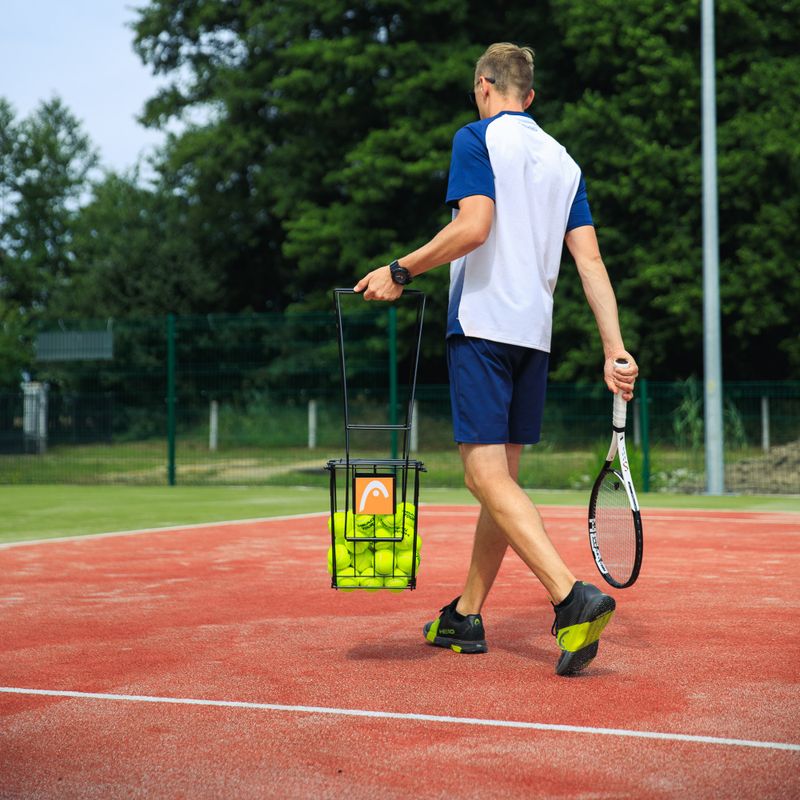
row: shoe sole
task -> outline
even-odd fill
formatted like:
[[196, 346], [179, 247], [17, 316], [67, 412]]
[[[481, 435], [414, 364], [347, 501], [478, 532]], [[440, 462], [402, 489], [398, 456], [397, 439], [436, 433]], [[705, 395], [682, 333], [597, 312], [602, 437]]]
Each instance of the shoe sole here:
[[435, 636], [432, 640], [427, 638], [432, 623], [426, 623], [423, 627], [423, 633], [428, 644], [439, 647], [450, 649], [454, 652], [461, 654], [475, 654], [488, 652], [488, 648], [485, 640], [476, 641], [460, 640], [452, 638]]
[[596, 656], [598, 649], [598, 641], [602, 633], [614, 614], [616, 604], [613, 598], [607, 595], [599, 598], [597, 603], [593, 606], [589, 606], [583, 613], [588, 618], [576, 624], [588, 624], [583, 631], [582, 640], [577, 648], [570, 651], [564, 650], [556, 666], [556, 675], [573, 675], [585, 669]]
[[595, 642], [578, 651], [574, 652], [564, 651], [557, 664], [556, 670], [556, 674], [560, 676], [569, 676], [577, 674], [587, 667], [596, 656], [598, 649], [598, 641]]

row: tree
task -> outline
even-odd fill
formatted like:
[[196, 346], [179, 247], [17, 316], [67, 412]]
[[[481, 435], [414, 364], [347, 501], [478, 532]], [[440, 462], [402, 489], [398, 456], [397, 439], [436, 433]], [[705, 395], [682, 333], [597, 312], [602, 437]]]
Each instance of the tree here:
[[[368, 268], [421, 244], [448, 218], [442, 205], [452, 133], [473, 116], [460, 100], [471, 82], [474, 61], [488, 42], [508, 39], [537, 47], [536, 119], [562, 142], [584, 168], [602, 244], [620, 299], [627, 342], [650, 377], [671, 378], [701, 371], [701, 292], [699, 19], [697, 5], [654, 1], [623, 5], [609, 0], [553, 0], [535, 5], [515, 0], [494, 3], [490, 14], [481, 3], [329, 0], [251, 3], [214, 0], [154, 0], [139, 13], [134, 44], [144, 61], [174, 82], [148, 104], [143, 119], [154, 125], [206, 115], [170, 142], [161, 168], [190, 203], [201, 252], [225, 274], [225, 307], [326, 308], [333, 285], [349, 285]], [[789, 20], [798, 0], [724, 0], [718, 4], [718, 59], [722, 284], [725, 378], [784, 377], [797, 373], [800, 350], [791, 322], [799, 302], [795, 192], [786, 191], [798, 174], [798, 57]], [[565, 269], [558, 292], [553, 364], [558, 378], [597, 377], [599, 364], [597, 337], [573, 269]], [[442, 270], [423, 281], [431, 296], [425, 380], [440, 377], [446, 276]]]
[[11, 111], [6, 103], [0, 113], [4, 117], [3, 154], [3, 215], [0, 221], [0, 249], [3, 255], [3, 274], [0, 286], [0, 298], [18, 307], [20, 315], [36, 318], [47, 308], [51, 294], [69, 283], [74, 266], [72, 247], [73, 227], [78, 211], [81, 193], [85, 190], [88, 176], [97, 163], [97, 157], [79, 122], [57, 97], [41, 104], [29, 117], [16, 124], [11, 122]]
[[[155, 125], [186, 117], [191, 110], [205, 110], [210, 121], [172, 140], [163, 168], [180, 176], [182, 189], [197, 199], [197, 229], [205, 239], [204, 252], [224, 266], [229, 304], [261, 298], [263, 307], [329, 308], [332, 287], [350, 285], [371, 266], [423, 243], [450, 215], [443, 204], [451, 139], [457, 128], [473, 118], [464, 94], [471, 87], [473, 64], [488, 37], [522, 36], [525, 29], [541, 30], [544, 41], [554, 41], [545, 11], [502, 2], [489, 20], [476, 3], [357, 2], [296, 0], [290, 3], [232, 4], [209, 0], [155, 1], [142, 10], [135, 28], [137, 51], [156, 72], [174, 76], [174, 82], [148, 104], [143, 119]], [[444, 270], [425, 279], [433, 301], [425, 350], [437, 360], [429, 379], [442, 380], [442, 340], [447, 276]], [[552, 59], [549, 76], [558, 82], [558, 58]]]
[[50, 310], [51, 315], [106, 317], [149, 316], [171, 313], [209, 312], [216, 310], [219, 299], [219, 275], [205, 264], [189, 223], [189, 201], [160, 185], [144, 188], [135, 172], [127, 176], [109, 173], [93, 186], [92, 198], [80, 212], [74, 226], [75, 273], [69, 288], [53, 299]]
[[[569, 103], [550, 129], [558, 137], [571, 140], [571, 153], [584, 165], [599, 236], [619, 298], [629, 347], [638, 353], [645, 375], [668, 378], [702, 372], [702, 250], [700, 128], [699, 10], [697, 5], [648, 1], [625, 5], [608, 0], [589, 3], [558, 0], [552, 4], [566, 46], [575, 52], [575, 68], [584, 87], [579, 100]], [[792, 111], [800, 102], [800, 61], [786, 3], [731, 0], [717, 4], [717, 61], [721, 296], [725, 380], [787, 377], [798, 374], [800, 346], [792, 320], [800, 303], [800, 272], [797, 267], [800, 234], [791, 221], [800, 209], [797, 193], [788, 189], [800, 182], [800, 118]], [[565, 271], [557, 302], [557, 377], [581, 376], [595, 359], [591, 325], [573, 275]], [[800, 2], [788, 4], [800, 14]]]

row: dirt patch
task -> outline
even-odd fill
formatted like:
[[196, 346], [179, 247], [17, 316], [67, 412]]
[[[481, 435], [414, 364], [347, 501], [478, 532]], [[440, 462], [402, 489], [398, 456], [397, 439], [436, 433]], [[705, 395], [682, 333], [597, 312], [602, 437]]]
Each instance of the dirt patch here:
[[[322, 475], [324, 464], [320, 459], [296, 461], [279, 464], [270, 464], [255, 458], [232, 458], [226, 459], [178, 463], [177, 468], [178, 483], [183, 478], [191, 481], [206, 480], [210, 483], [237, 481], [243, 483], [260, 482], [273, 477], [298, 471], [318, 470]], [[150, 482], [157, 483], [163, 481], [166, 474], [166, 466], [162, 464], [150, 469], [106, 474], [106, 482], [113, 483], [120, 482]]]
[[785, 494], [800, 494], [800, 440], [771, 449], [763, 455], [731, 463], [726, 467], [726, 490], [733, 492], [753, 492]]

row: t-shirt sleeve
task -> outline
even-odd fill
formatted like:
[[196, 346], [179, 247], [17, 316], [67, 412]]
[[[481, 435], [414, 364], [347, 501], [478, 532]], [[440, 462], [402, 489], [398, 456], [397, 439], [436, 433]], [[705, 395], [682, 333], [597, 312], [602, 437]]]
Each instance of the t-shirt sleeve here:
[[457, 132], [453, 140], [452, 153], [446, 199], [446, 203], [452, 207], [457, 207], [461, 199], [474, 195], [484, 195], [495, 201], [495, 192], [494, 177], [485, 140], [478, 132], [467, 126]]
[[585, 182], [583, 175], [581, 175], [579, 185], [571, 207], [566, 228], [567, 232], [575, 228], [589, 225], [593, 225], [593, 221], [588, 201]]

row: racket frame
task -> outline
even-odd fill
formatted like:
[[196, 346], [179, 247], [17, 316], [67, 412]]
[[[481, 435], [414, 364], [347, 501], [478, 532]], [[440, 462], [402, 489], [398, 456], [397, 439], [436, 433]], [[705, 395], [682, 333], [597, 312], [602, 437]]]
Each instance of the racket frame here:
[[[625, 431], [627, 408], [627, 402], [617, 393], [614, 397], [613, 414], [613, 430], [610, 447], [604, 464], [593, 486], [589, 504], [588, 521], [590, 545], [597, 569], [605, 580], [616, 588], [628, 588], [637, 580], [640, 571], [643, 552], [643, 535], [640, 510], [630, 471], [625, 439]], [[615, 474], [620, 480], [627, 495], [633, 519], [635, 536], [635, 553], [633, 569], [626, 582], [620, 582], [610, 574], [604, 563], [597, 540], [596, 513], [597, 497], [604, 478], [609, 473]], [[616, 456], [619, 456], [619, 472], [612, 467]]]

